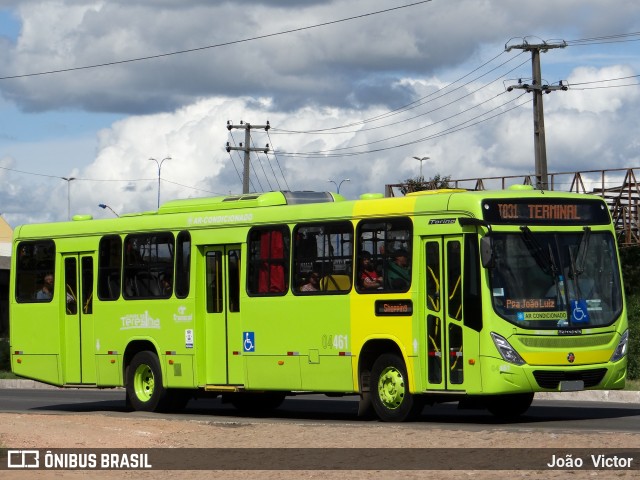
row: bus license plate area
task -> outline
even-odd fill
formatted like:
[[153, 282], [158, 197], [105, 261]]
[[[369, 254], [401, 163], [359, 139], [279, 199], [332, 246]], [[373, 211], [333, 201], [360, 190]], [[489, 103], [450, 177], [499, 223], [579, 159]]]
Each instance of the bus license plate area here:
[[561, 381], [559, 384], [559, 391], [564, 392], [576, 391], [580, 391], [584, 390], [584, 380], [568, 380], [566, 381]]

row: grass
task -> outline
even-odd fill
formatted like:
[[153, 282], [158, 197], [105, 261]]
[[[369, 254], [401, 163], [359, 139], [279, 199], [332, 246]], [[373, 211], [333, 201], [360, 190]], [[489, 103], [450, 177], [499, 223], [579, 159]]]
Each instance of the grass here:
[[627, 379], [626, 381], [625, 390], [638, 391], [640, 390], [640, 380], [636, 379], [632, 380]]
[[20, 378], [12, 373], [12, 372], [4, 370], [0, 370], [0, 380], [12, 379], [16, 379]]

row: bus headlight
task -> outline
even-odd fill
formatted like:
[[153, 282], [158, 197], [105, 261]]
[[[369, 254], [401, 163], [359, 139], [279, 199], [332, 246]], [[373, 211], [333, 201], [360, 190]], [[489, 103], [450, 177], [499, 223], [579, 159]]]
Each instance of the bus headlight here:
[[526, 363], [522, 358], [516, 351], [509, 343], [506, 339], [499, 335], [491, 331], [491, 336], [498, 351], [504, 360], [510, 363], [517, 365], [522, 365]]
[[629, 331], [627, 329], [622, 336], [617, 347], [612, 356], [610, 361], [615, 362], [621, 359], [625, 356], [627, 352], [628, 338]]

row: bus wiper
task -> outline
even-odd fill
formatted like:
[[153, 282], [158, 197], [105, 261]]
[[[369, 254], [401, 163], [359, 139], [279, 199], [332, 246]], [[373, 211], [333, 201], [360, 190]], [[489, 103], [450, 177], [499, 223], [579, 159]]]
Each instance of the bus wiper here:
[[548, 257], [534, 236], [528, 226], [521, 226], [520, 228], [523, 234], [523, 238], [525, 245], [538, 265], [545, 274], [552, 274], [555, 278], [557, 268], [553, 259], [553, 255], [551, 253]]
[[584, 271], [586, 260], [586, 256], [588, 249], [591, 231], [590, 227], [584, 227], [584, 232], [577, 250], [578, 261], [577, 262], [572, 250], [569, 247], [569, 251], [571, 274], [577, 299], [581, 297], [579, 277]]
[[584, 233], [579, 244], [578, 249], [579, 260], [577, 264], [576, 275], [579, 275], [583, 273], [585, 267], [587, 254], [589, 246], [589, 242], [591, 233], [591, 228], [585, 225], [584, 229]]

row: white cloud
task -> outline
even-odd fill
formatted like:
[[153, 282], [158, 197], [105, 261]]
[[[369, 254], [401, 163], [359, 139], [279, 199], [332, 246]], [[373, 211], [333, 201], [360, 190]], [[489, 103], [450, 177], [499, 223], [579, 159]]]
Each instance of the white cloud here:
[[[157, 168], [148, 158], [173, 157], [162, 165], [162, 200], [241, 191], [239, 154], [233, 153], [235, 168], [223, 146], [230, 140], [225, 121], [272, 122], [271, 138], [259, 131], [253, 132], [255, 145], [272, 144], [280, 151], [305, 152], [351, 147], [343, 156], [319, 158], [271, 157], [271, 164], [254, 156], [256, 189], [328, 189], [327, 180], [351, 179], [340, 191], [351, 198], [365, 192], [383, 192], [384, 186], [419, 174], [419, 165], [411, 156], [430, 156], [423, 173], [466, 178], [533, 173], [533, 123], [530, 102], [490, 121], [491, 109], [516, 98], [521, 92], [504, 92], [507, 79], [530, 76], [529, 54], [506, 53], [483, 70], [487, 75], [474, 81], [472, 75], [455, 84], [455, 93], [440, 98], [434, 93], [502, 51], [509, 38], [536, 35], [544, 39], [571, 36], [577, 38], [640, 30], [640, 3], [623, 0], [614, 8], [598, 0], [542, 1], [532, 5], [498, 1], [461, 0], [457, 2], [438, 1], [385, 14], [262, 40], [150, 61], [0, 82], [2, 98], [27, 111], [114, 112], [131, 116], [111, 124], [87, 140], [87, 132], [58, 141], [28, 141], [28, 125], [20, 143], [0, 138], [0, 157], [11, 160], [11, 168], [49, 174], [55, 178], [26, 176], [7, 171], [0, 176], [12, 185], [0, 194], [4, 215], [12, 224], [65, 219], [69, 197], [74, 212], [110, 216], [96, 205], [106, 203], [120, 213], [157, 208]], [[4, 42], [0, 55], [6, 75], [100, 63], [205, 46], [307, 26], [404, 4], [379, 0], [296, 2], [292, 1], [235, 3], [198, 0], [178, 2], [116, 1], [32, 0], [0, 3], [15, 8], [23, 27], [17, 42]], [[635, 113], [640, 105], [640, 87], [555, 92], [544, 98], [549, 171], [627, 166], [639, 163]], [[542, 68], [574, 83], [637, 75], [637, 62], [606, 62], [581, 46], [545, 53]], [[351, 124], [344, 134], [277, 134], [276, 129], [308, 131]], [[363, 122], [418, 99], [423, 105], [376, 122]], [[78, 177], [70, 185], [60, 180], [61, 175]], [[233, 131], [236, 142], [243, 141], [243, 132]], [[347, 156], [351, 151], [368, 151], [365, 155]], [[629, 58], [616, 49], [615, 59]]]

